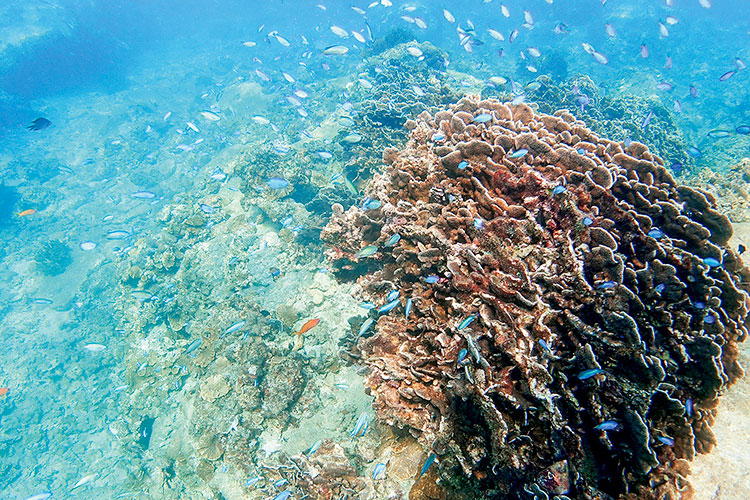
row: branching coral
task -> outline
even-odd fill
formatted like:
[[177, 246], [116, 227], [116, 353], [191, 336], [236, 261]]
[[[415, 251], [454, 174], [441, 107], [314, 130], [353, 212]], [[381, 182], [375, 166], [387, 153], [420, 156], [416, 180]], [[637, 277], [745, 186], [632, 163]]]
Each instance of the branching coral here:
[[323, 235], [333, 267], [340, 277], [358, 276], [366, 299], [383, 305], [392, 289], [400, 290], [401, 303], [389, 312], [381, 311], [374, 328], [361, 331], [349, 354], [369, 368], [368, 382], [379, 418], [418, 437], [424, 447], [437, 453], [446, 479], [459, 470], [477, 486], [466, 497], [549, 499], [556, 498], [690, 499], [687, 460], [715, 445], [711, 427], [719, 391], [743, 375], [737, 360], [737, 344], [747, 336], [749, 271], [727, 244], [732, 232], [728, 219], [717, 212], [711, 196], [677, 183], [658, 157], [637, 141], [625, 146], [597, 136], [566, 111], [554, 116], [534, 113], [529, 107], [467, 97], [448, 110], [407, 122], [412, 138], [403, 150], [386, 149], [382, 159], [391, 166], [374, 180], [367, 195], [383, 203], [376, 211], [337, 207]]

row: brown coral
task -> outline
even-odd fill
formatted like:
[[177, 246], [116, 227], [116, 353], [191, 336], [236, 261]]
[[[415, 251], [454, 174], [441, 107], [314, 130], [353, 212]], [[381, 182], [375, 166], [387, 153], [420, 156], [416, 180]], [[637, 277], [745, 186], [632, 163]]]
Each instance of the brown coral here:
[[[387, 152], [388, 170], [375, 178], [368, 195], [383, 202], [379, 211], [337, 210], [322, 237], [332, 246], [328, 253], [340, 278], [366, 273], [358, 278], [368, 299], [382, 303], [393, 288], [414, 302], [408, 318], [401, 307], [379, 316], [373, 336], [360, 335], [349, 353], [369, 368], [368, 382], [379, 418], [418, 437], [422, 444], [439, 455], [444, 476], [460, 469], [479, 486], [474, 492], [515, 499], [524, 490], [529, 498], [690, 498], [685, 461], [715, 444], [710, 428], [719, 391], [742, 375], [735, 345], [747, 336], [749, 272], [726, 244], [732, 230], [728, 219], [716, 212], [714, 199], [700, 191], [677, 184], [658, 158], [637, 142], [627, 147], [598, 137], [565, 111], [553, 116], [536, 114], [528, 107], [469, 97], [432, 116], [424, 112], [412, 127], [410, 142], [401, 153]], [[373, 244], [379, 251], [368, 257], [358, 251]]]

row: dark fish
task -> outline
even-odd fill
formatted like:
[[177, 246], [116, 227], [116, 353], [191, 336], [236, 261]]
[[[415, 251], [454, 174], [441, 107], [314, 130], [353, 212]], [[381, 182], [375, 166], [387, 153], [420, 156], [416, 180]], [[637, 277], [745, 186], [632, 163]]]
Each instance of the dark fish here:
[[736, 127], [736, 133], [743, 135], [750, 135], [750, 125], [743, 125]]
[[684, 165], [680, 162], [673, 162], [670, 167], [675, 173], [676, 174], [680, 174], [684, 169]]
[[146, 416], [142, 421], [139, 427], [139, 431], [137, 443], [140, 445], [143, 450], [147, 450], [149, 446], [153, 428], [153, 425], [156, 419], [151, 417]]
[[741, 255], [746, 251], [746, 247], [742, 244], [739, 244], [738, 247], [738, 254]]
[[47, 128], [51, 125], [51, 121], [43, 117], [39, 117], [32, 121], [32, 123], [28, 126], [26, 128], [31, 131], [37, 131], [42, 130]]

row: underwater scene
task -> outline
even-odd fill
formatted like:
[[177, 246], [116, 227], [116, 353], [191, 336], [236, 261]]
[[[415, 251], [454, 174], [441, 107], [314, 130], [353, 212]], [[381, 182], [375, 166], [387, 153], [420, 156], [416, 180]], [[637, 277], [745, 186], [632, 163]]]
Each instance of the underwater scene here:
[[750, 13], [745, 0], [161, 0], [6, 0], [0, 7], [0, 333], [4, 347], [0, 367], [0, 495], [1, 499], [340, 500], [745, 500], [750, 498], [750, 383], [743, 373], [750, 360], [750, 133]]

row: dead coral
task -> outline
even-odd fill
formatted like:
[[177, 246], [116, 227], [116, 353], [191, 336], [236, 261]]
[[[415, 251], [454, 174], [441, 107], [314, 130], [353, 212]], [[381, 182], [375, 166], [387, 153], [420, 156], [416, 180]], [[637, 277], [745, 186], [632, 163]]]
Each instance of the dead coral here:
[[343, 278], [358, 276], [365, 298], [382, 305], [391, 289], [400, 290], [401, 305], [377, 318], [376, 328], [360, 335], [349, 353], [369, 369], [368, 382], [379, 418], [416, 436], [426, 449], [436, 451], [445, 479], [462, 470], [474, 488], [463, 497], [523, 498], [690, 498], [686, 460], [714, 446], [711, 425], [719, 392], [742, 375], [735, 345], [747, 336], [749, 272], [727, 244], [732, 227], [709, 194], [677, 184], [660, 159], [637, 141], [627, 146], [598, 137], [566, 111], [555, 116], [536, 114], [528, 107], [469, 97], [433, 116], [424, 112], [413, 125], [409, 144], [400, 152], [389, 151], [387, 172], [376, 176], [367, 195], [383, 203], [377, 212], [337, 208], [323, 235], [334, 270]]

